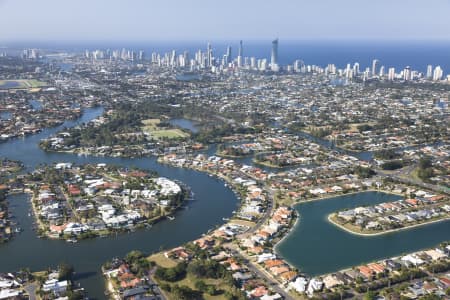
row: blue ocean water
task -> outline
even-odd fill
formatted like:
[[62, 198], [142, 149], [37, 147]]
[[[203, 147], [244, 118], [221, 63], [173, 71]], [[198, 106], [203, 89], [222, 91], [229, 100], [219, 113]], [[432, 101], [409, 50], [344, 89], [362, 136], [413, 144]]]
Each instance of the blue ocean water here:
[[[450, 41], [347, 41], [343, 40], [317, 41], [287, 41], [279, 40], [279, 61], [281, 65], [291, 64], [297, 59], [303, 60], [306, 64], [324, 66], [333, 62], [339, 68], [345, 68], [346, 64], [358, 62], [361, 70], [371, 66], [373, 58], [380, 61], [379, 66], [383, 65], [387, 68], [394, 67], [398, 71], [408, 66], [415, 70], [425, 72], [428, 64], [441, 66], [446, 74], [450, 74]], [[207, 41], [178, 42], [174, 41], [166, 42], [89, 42], [53, 43], [24, 43], [12, 45], [12, 47], [52, 49], [79, 51], [101, 49], [120, 49], [145, 50], [147, 59], [152, 52], [164, 53], [176, 50], [180, 54], [187, 50], [192, 58], [197, 50], [206, 51]], [[247, 41], [243, 40], [244, 56], [270, 59], [271, 51], [271, 41]], [[239, 41], [211, 41], [214, 56], [220, 58], [224, 55], [229, 44], [232, 48], [232, 56], [237, 57]]]

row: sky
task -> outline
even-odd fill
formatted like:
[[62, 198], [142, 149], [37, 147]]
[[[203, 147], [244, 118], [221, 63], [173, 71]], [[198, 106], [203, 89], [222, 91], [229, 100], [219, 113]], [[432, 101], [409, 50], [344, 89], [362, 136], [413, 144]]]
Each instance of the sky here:
[[450, 0], [246, 0], [227, 0], [223, 1], [211, 0], [0, 0], [0, 41], [143, 41], [232, 40], [240, 39], [253, 40], [264, 40], [276, 37], [285, 40], [331, 40], [335, 39], [358, 40], [441, 40], [450, 41]]

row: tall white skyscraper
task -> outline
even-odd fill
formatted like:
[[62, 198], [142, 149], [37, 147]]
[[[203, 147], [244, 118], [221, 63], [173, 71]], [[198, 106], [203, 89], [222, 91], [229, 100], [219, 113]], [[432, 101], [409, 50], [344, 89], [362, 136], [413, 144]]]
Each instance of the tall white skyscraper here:
[[360, 73], [360, 66], [358, 62], [356, 62], [357, 63], [354, 63], [353, 68], [353, 72], [356, 76], [357, 75]]
[[433, 79], [434, 81], [438, 81], [442, 79], [443, 75], [443, 71], [440, 66], [436, 66], [433, 73]]
[[433, 76], [433, 67], [432, 65], [428, 65], [427, 67], [426, 78], [431, 79]]
[[412, 79], [411, 76], [411, 70], [409, 66], [407, 66], [403, 71], [403, 79], [406, 81], [408, 81]]
[[377, 74], [377, 69], [379, 61], [380, 60], [374, 59], [372, 62], [372, 67], [371, 74], [372, 76], [376, 76]]
[[232, 60], [232, 52], [231, 54], [232, 49], [230, 45], [229, 47], [228, 45], [226, 55], [227, 57], [226, 64], [230, 63]]
[[384, 77], [385, 73], [385, 66], [381, 66], [379, 72], [379, 77], [382, 78]]
[[391, 67], [390, 69], [389, 67], [388, 74], [388, 80], [393, 81], [395, 78], [395, 68]]

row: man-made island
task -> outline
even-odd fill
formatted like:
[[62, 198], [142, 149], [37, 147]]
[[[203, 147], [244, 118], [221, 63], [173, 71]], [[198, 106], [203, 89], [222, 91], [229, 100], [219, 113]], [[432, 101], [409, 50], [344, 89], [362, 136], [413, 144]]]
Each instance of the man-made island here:
[[431, 223], [446, 220], [450, 218], [450, 198], [445, 195], [436, 195], [428, 193], [424, 191], [420, 191], [415, 194], [417, 197], [393, 202], [382, 203], [375, 206], [359, 207], [334, 213], [328, 216], [329, 221], [338, 226], [352, 233], [364, 235], [375, 235], [397, 231]]
[[102, 164], [77, 166], [70, 163], [58, 163], [34, 171], [25, 178], [25, 184], [32, 195], [33, 212], [36, 217], [39, 233], [50, 238], [63, 238], [72, 241], [73, 239], [107, 235], [108, 234], [148, 226], [162, 218], [171, 216], [182, 204], [188, 191], [178, 183], [150, 172], [134, 169], [129, 169]]

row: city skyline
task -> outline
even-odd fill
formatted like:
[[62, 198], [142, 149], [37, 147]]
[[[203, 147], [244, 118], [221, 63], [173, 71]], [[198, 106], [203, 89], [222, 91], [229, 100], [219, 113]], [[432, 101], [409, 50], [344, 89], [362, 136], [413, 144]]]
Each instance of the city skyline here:
[[276, 6], [252, 0], [241, 3], [231, 0], [228, 5], [217, 8], [214, 4], [204, 0], [197, 0], [187, 3], [176, 1], [169, 3], [161, 1], [148, 2], [137, 0], [130, 4], [125, 5], [118, 1], [108, 1], [100, 0], [93, 3], [85, 1], [65, 2], [50, 0], [38, 1], [23, 0], [17, 1], [1, 0], [0, 8], [0, 41], [105, 41], [122, 40], [127, 41], [160, 40], [229, 40], [233, 39], [260, 40], [276, 37], [285, 40], [336, 40], [340, 39], [355, 40], [448, 40], [450, 34], [446, 29], [450, 24], [446, 14], [450, 8], [449, 1], [436, 0], [426, 4], [420, 1], [390, 1], [384, 0], [371, 3], [349, 0], [338, 2], [327, 0], [314, 1], [313, 3], [283, 0]]

